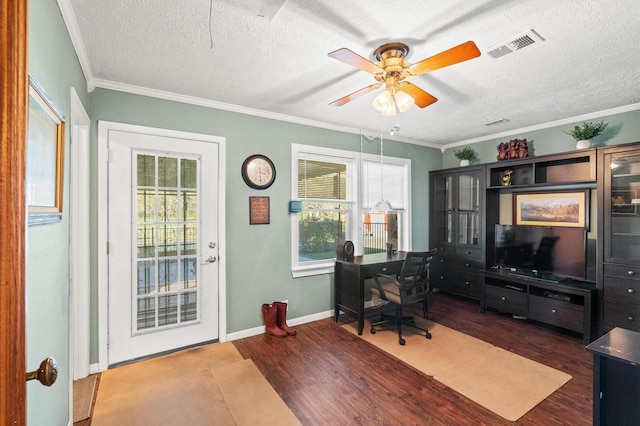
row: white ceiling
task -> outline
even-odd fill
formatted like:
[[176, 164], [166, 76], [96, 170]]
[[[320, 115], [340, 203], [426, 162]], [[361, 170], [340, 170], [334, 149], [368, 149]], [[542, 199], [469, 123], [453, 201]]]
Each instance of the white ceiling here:
[[[471, 141], [561, 120], [622, 108], [640, 108], [640, 78], [640, 8], [636, 0], [486, 0], [480, 1], [446, 0], [348, 0], [170, 0], [59, 0], [90, 89], [101, 87], [123, 90], [321, 126], [366, 130], [389, 129], [397, 122], [401, 127], [399, 140], [435, 146]], [[372, 54], [377, 47], [389, 41], [402, 41], [410, 46], [409, 63], [414, 63], [471, 39], [483, 54], [478, 58], [409, 79], [440, 100], [424, 109], [414, 107], [395, 118], [382, 118], [370, 104], [378, 91], [371, 92], [339, 108], [328, 103], [375, 82], [372, 75], [330, 58], [326, 54], [344, 46], [375, 63]], [[495, 60], [487, 54], [488, 50], [532, 29], [545, 39]], [[509, 120], [489, 127], [482, 123], [499, 119]]]

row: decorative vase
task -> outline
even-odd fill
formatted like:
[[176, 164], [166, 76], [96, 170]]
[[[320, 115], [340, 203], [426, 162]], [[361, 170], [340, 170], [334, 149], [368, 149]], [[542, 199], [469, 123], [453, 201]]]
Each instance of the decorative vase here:
[[470, 160], [466, 159], [462, 159], [461, 161], [460, 159], [460, 166], [469, 166], [470, 164]]
[[581, 140], [577, 141], [576, 148], [577, 149], [587, 149], [591, 147], [591, 140], [589, 139], [585, 139], [587, 140]]

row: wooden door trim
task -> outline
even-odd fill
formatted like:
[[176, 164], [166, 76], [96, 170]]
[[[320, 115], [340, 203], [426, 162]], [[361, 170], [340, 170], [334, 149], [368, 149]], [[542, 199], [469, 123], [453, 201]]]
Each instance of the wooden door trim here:
[[25, 307], [25, 184], [28, 93], [27, 44], [27, 0], [0, 1], [0, 70], [0, 76], [0, 302], [0, 424], [26, 425], [26, 400]]

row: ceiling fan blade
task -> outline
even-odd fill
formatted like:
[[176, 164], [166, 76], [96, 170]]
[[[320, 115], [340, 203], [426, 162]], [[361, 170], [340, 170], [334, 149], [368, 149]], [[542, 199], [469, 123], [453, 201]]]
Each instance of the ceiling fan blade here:
[[328, 56], [332, 58], [365, 71], [373, 74], [382, 73], [384, 70], [372, 62], [366, 59], [350, 50], [346, 48], [342, 48], [328, 54]]
[[473, 41], [468, 41], [459, 45], [416, 63], [407, 68], [410, 75], [419, 75], [424, 73], [442, 68], [468, 60], [480, 56], [480, 52]]
[[355, 99], [360, 96], [378, 88], [383, 84], [381, 83], [375, 83], [350, 94], [339, 99], [329, 104], [330, 105], [341, 106]]
[[414, 99], [415, 103], [418, 107], [423, 108], [436, 102], [438, 99], [433, 96], [419, 87], [409, 82], [406, 82], [398, 89], [410, 95]]

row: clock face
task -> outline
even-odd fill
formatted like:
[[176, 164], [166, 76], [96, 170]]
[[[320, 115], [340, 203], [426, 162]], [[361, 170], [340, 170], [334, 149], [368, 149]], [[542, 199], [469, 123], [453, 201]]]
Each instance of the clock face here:
[[246, 184], [251, 187], [257, 189], [265, 189], [272, 185], [275, 179], [275, 175], [276, 173], [274, 165], [269, 158], [262, 155], [252, 155], [245, 160], [242, 167], [242, 175]]

